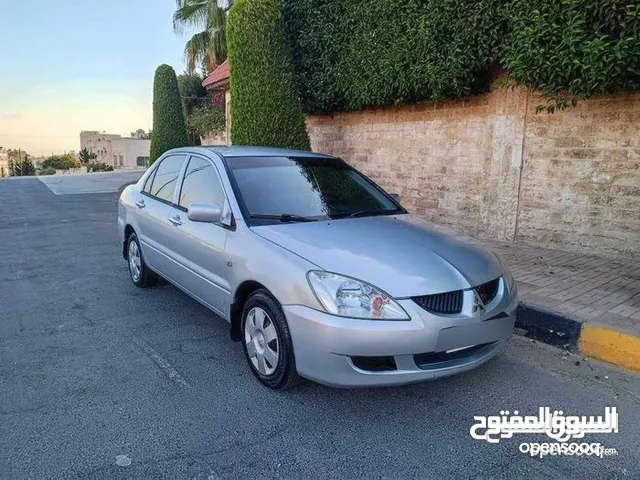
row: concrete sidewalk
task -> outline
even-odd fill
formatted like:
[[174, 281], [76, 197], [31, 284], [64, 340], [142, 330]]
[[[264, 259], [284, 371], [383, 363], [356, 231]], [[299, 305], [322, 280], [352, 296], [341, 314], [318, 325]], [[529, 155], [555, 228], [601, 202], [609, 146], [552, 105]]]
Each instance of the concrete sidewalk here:
[[521, 306], [518, 320], [519, 326], [531, 335], [553, 344], [580, 350], [587, 355], [640, 372], [640, 259], [612, 259], [538, 247], [525, 244], [483, 241], [503, 258], [510, 267], [518, 283]]

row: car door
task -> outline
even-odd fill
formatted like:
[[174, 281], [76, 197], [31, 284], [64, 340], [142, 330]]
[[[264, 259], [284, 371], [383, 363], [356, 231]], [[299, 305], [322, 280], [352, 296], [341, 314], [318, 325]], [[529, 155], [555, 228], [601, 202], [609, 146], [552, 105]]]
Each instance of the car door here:
[[172, 225], [169, 221], [172, 210], [172, 204], [179, 176], [187, 158], [187, 154], [174, 154], [160, 160], [158, 165], [148, 178], [142, 190], [135, 201], [137, 222], [137, 231], [145, 261], [151, 269], [163, 275], [167, 275], [171, 265], [168, 254], [166, 233]]
[[194, 202], [210, 202], [219, 204], [224, 212], [228, 210], [229, 206], [219, 174], [213, 162], [201, 156], [191, 155], [185, 170], [172, 212], [170, 220], [172, 226], [167, 233], [167, 245], [174, 264], [175, 275], [170, 279], [223, 316], [230, 292], [227, 262], [225, 247], [229, 230], [221, 224], [198, 222], [189, 220], [187, 212], [190, 204]]

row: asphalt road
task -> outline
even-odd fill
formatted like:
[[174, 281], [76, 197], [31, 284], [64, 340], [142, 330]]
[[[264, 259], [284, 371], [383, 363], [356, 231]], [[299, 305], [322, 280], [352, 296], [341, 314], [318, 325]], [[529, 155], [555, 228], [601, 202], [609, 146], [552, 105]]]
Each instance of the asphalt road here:
[[[640, 478], [640, 377], [515, 336], [506, 352], [476, 371], [435, 382], [394, 389], [364, 390], [336, 390], [307, 382], [293, 391], [275, 393], [261, 386], [250, 373], [239, 345], [229, 341], [227, 324], [170, 285], [143, 291], [131, 284], [116, 234], [116, 193], [56, 195], [34, 178], [0, 180], [0, 478], [324, 478], [636, 478]], [[586, 437], [618, 451], [617, 457], [530, 457], [518, 451], [520, 442], [549, 441], [544, 435], [523, 435], [492, 444], [470, 438], [469, 431], [475, 415], [495, 415], [504, 408], [534, 415], [542, 405], [580, 415], [602, 415], [606, 406], [618, 407], [620, 433]]]

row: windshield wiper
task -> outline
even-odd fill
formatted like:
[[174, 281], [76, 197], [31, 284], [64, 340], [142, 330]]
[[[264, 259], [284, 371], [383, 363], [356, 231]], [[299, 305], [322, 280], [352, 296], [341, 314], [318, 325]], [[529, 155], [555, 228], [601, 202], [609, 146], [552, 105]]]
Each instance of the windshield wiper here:
[[374, 209], [372, 210], [362, 210], [348, 213], [346, 212], [342, 212], [336, 213], [331, 216], [333, 218], [346, 218], [344, 217], [354, 218], [368, 216], [386, 215], [389, 214], [400, 213], [403, 211], [399, 209]]
[[251, 214], [250, 218], [254, 219], [258, 219], [277, 220], [283, 223], [294, 222], [312, 222], [317, 220], [312, 218], [291, 214], [285, 213], [280, 215], [268, 214]]

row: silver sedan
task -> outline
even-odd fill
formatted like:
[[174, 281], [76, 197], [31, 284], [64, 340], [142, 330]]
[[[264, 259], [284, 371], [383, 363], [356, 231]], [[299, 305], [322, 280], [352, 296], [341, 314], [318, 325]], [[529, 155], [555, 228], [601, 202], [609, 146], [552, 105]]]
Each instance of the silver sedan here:
[[409, 214], [392, 196], [340, 159], [310, 152], [248, 147], [195, 147], [170, 150], [149, 168], [137, 184], [126, 187], [119, 200], [118, 232], [133, 284], [151, 288], [161, 276], [229, 322], [231, 338], [241, 342], [251, 371], [265, 385], [276, 390], [293, 386], [300, 376], [328, 385], [346, 387], [397, 385], [433, 379], [473, 369], [498, 353], [513, 332], [517, 299], [515, 280], [497, 257], [468, 239], [449, 234], [441, 228]]

